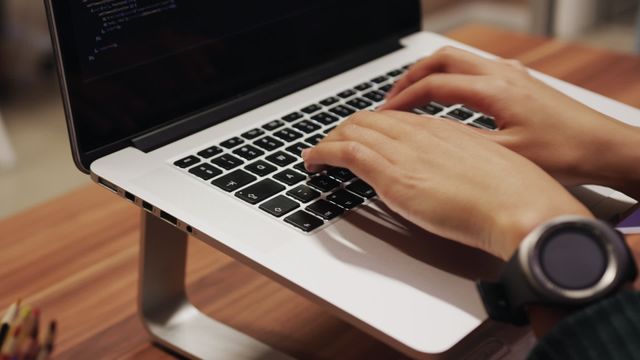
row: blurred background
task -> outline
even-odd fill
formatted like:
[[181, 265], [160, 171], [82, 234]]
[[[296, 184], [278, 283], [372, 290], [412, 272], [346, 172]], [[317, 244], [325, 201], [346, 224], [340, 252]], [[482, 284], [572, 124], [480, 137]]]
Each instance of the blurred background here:
[[[44, 9], [41, 0], [0, 0], [0, 220], [60, 195], [89, 182], [88, 178], [76, 170], [71, 158], [62, 106], [58, 88]], [[622, 52], [633, 53], [637, 51], [636, 24], [638, 17], [638, 0], [423, 0], [424, 29], [442, 33], [467, 23], [484, 23], [515, 31], [556, 37]]]

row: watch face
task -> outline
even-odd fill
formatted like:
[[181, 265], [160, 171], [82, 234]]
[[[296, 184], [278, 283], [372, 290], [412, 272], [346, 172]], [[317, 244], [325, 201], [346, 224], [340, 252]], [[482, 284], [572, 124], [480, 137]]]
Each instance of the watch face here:
[[601, 280], [608, 266], [608, 259], [607, 252], [597, 237], [592, 233], [579, 228], [562, 228], [547, 234], [541, 245], [539, 255], [539, 264], [543, 273], [555, 285], [566, 290], [579, 290], [591, 288]]

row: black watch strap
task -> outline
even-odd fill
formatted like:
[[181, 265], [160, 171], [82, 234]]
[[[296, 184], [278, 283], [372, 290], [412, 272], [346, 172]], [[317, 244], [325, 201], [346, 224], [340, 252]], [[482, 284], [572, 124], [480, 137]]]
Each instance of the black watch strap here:
[[510, 294], [505, 285], [504, 277], [509, 276], [511, 281], [516, 281], [524, 286], [528, 286], [528, 281], [519, 267], [517, 263], [517, 255], [511, 258], [506, 264], [499, 282], [477, 281], [476, 285], [486, 310], [490, 318], [496, 321], [509, 323], [520, 326], [526, 325], [530, 322], [523, 306], [512, 303], [511, 299], [515, 299]]
[[[608, 287], [603, 288], [601, 292], [582, 299], [565, 297], [557, 292], [549, 292], [548, 288], [541, 287], [540, 283], [532, 284], [531, 268], [524, 269], [523, 259], [528, 259], [528, 254], [535, 253], [528, 249], [545, 236], [535, 230], [524, 240], [522, 245], [505, 265], [500, 278], [497, 282], [485, 281], [477, 281], [477, 287], [485, 308], [490, 318], [497, 321], [510, 323], [516, 325], [525, 325], [529, 323], [526, 306], [532, 304], [544, 304], [560, 308], [571, 309], [580, 308], [620, 290], [623, 286], [636, 278], [637, 270], [633, 256], [625, 241], [624, 236], [601, 221], [576, 217], [562, 217], [540, 226], [540, 230], [548, 227], [552, 233], [566, 224], [575, 227], [575, 223], [593, 226], [596, 232], [601, 235], [601, 239], [608, 239], [609, 252], [615, 256], [618, 272]], [[529, 271], [528, 277], [525, 271]]]

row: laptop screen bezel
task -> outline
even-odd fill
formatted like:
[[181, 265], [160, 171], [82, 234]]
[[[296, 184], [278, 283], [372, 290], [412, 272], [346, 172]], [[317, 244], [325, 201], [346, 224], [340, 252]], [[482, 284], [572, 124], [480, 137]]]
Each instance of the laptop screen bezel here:
[[[159, 126], [145, 129], [141, 132], [133, 133], [114, 142], [96, 149], [84, 151], [79, 147], [79, 134], [76, 130], [76, 113], [73, 107], [73, 100], [70, 94], [69, 73], [75, 71], [80, 71], [80, 66], [77, 55], [74, 50], [73, 32], [70, 26], [70, 14], [65, 12], [64, 6], [58, 5], [63, 0], [45, 0], [47, 13], [52, 40], [56, 57], [60, 83], [74, 162], [81, 171], [88, 173], [92, 162], [107, 155], [132, 145], [132, 140], [146, 133], [153, 132], [165, 126], [179, 122], [183, 123], [188, 121], [197, 114], [202, 113], [214, 114], [220, 110], [219, 114], [234, 115], [239, 115], [237, 103], [235, 113], [225, 109], [225, 104], [195, 109], [176, 118], [167, 121]], [[420, 20], [421, 16], [419, 0], [403, 0], [407, 1], [413, 1], [417, 12], [415, 16], [416, 21], [397, 33], [389, 34], [388, 38], [379, 40], [381, 43], [390, 41], [397, 42], [400, 38], [420, 30]], [[291, 78], [313, 78], [308, 75], [321, 67], [326, 67], [322, 73], [329, 74], [326, 68], [334, 64], [324, 64], [328, 65], [308, 69], [303, 73], [292, 74]], [[274, 89], [286, 80], [275, 83], [267, 84], [255, 89], [256, 93], [269, 88]], [[366, 48], [354, 49], [361, 53], [380, 51], [380, 46], [373, 45], [370, 50]], [[289, 90], [281, 96], [312, 84], [308, 83], [297, 87], [288, 85]], [[208, 124], [193, 129], [192, 133], [216, 124], [221, 121], [212, 121]], [[246, 108], [242, 112], [248, 111], [262, 104], [257, 105], [250, 101], [254, 105]], [[353, 63], [352, 59], [346, 63]], [[245, 94], [248, 98], [251, 93]], [[202, 124], [202, 118], [198, 123]]]

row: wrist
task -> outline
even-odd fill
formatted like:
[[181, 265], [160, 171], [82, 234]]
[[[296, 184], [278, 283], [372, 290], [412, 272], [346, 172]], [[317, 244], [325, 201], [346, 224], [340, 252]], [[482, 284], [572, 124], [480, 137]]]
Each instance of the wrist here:
[[[585, 206], [567, 194], [568, 199], [555, 198], [540, 206], [536, 206], [533, 204], [523, 204], [524, 208], [518, 211], [506, 212], [495, 218], [497, 224], [492, 228], [497, 229], [493, 234], [490, 244], [494, 245], [490, 252], [506, 261], [510, 259], [517, 249], [524, 238], [537, 227], [557, 217], [567, 215], [575, 215], [593, 219], [594, 217]], [[551, 205], [550, 202], [556, 202]]]
[[635, 164], [640, 164], [640, 152], [636, 149], [640, 139], [640, 128], [617, 122], [611, 126], [607, 126], [598, 132], [606, 135], [588, 145], [589, 151], [584, 152], [580, 159], [579, 172], [582, 173], [583, 183], [601, 185], [613, 188], [626, 194], [636, 199], [640, 199], [640, 168]]

